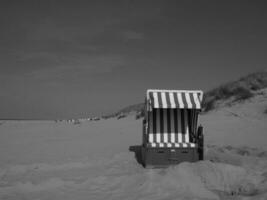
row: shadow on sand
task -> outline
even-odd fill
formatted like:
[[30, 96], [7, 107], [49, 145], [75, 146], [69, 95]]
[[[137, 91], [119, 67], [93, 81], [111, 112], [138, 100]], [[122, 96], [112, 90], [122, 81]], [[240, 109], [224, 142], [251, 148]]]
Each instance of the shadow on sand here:
[[136, 153], [135, 154], [135, 158], [137, 162], [141, 165], [144, 165], [142, 164], [141, 151], [141, 145], [132, 145], [134, 146], [129, 146], [129, 151]]

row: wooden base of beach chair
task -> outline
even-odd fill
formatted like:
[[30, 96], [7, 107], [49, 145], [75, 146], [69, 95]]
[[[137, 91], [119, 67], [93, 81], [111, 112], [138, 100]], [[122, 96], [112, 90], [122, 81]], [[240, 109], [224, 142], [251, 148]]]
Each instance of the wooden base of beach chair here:
[[170, 165], [174, 165], [178, 164], [182, 162], [195, 162], [200, 160], [201, 158], [201, 150], [200, 152], [198, 148], [151, 148], [142, 146], [142, 152], [141, 150], [142, 158], [142, 162], [143, 166], [147, 168], [151, 168], [166, 167]]

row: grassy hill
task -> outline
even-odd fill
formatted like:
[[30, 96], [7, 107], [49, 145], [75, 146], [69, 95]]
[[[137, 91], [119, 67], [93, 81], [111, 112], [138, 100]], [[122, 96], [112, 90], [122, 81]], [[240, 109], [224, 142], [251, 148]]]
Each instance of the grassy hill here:
[[261, 72], [257, 72], [252, 74], [250, 74], [235, 81], [229, 82], [213, 89], [209, 91], [205, 92], [204, 96], [203, 105], [203, 109], [204, 111], [208, 111], [212, 110], [217, 107], [221, 104], [227, 103], [227, 105], [231, 105], [231, 104], [239, 101], [243, 101], [250, 98], [254, 96], [256, 91], [267, 87], [267, 74], [266, 70]]
[[[267, 87], [267, 71], [261, 71], [259, 72], [253, 73], [234, 81], [229, 82], [219, 86], [204, 93], [203, 106], [203, 111], [206, 112], [210, 111], [220, 106], [225, 105], [230, 105], [234, 103], [243, 101], [250, 98], [254, 96], [256, 92], [262, 89]], [[112, 117], [117, 117], [119, 118], [127, 115], [130, 113], [137, 113], [137, 118], [143, 116], [144, 103], [140, 103], [128, 106], [109, 116]]]

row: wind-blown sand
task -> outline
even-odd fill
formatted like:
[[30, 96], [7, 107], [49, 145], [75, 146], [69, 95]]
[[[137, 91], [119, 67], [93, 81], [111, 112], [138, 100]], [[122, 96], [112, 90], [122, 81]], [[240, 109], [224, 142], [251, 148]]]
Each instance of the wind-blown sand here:
[[164, 169], [145, 169], [137, 163], [133, 153], [128, 151], [129, 146], [141, 144], [141, 120], [135, 120], [134, 115], [119, 120], [113, 119], [85, 122], [75, 125], [64, 122], [42, 121], [3, 121], [0, 126], [0, 199], [76, 199], [185, 199], [267, 199], [267, 142], [266, 138], [267, 130], [266, 116], [262, 113], [266, 103], [264, 94], [247, 101], [243, 104], [238, 104], [230, 108], [226, 107], [201, 116], [201, 122], [205, 129], [205, 144], [207, 145], [205, 153], [205, 161], [194, 163], [184, 163]]

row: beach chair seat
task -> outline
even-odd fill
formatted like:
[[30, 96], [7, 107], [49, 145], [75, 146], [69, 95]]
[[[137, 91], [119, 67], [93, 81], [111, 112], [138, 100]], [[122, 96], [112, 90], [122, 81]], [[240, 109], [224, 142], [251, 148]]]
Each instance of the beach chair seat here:
[[202, 91], [153, 90], [148, 90], [147, 93], [145, 108], [145, 118], [143, 124], [143, 158], [144, 164], [152, 164], [161, 165], [176, 164], [183, 161], [195, 161], [199, 160], [199, 155], [200, 149], [204, 149], [199, 144], [203, 144], [203, 141], [200, 143], [197, 134], [197, 116], [201, 109]]
[[183, 148], [188, 147], [193, 148], [197, 146], [196, 143], [192, 142], [193, 138], [191, 137], [189, 133], [191, 130], [191, 122], [190, 117], [193, 111], [191, 111], [188, 109], [171, 109], [168, 108], [164, 109], [155, 109], [149, 113], [148, 136], [148, 140], [147, 147], [179, 147]]

